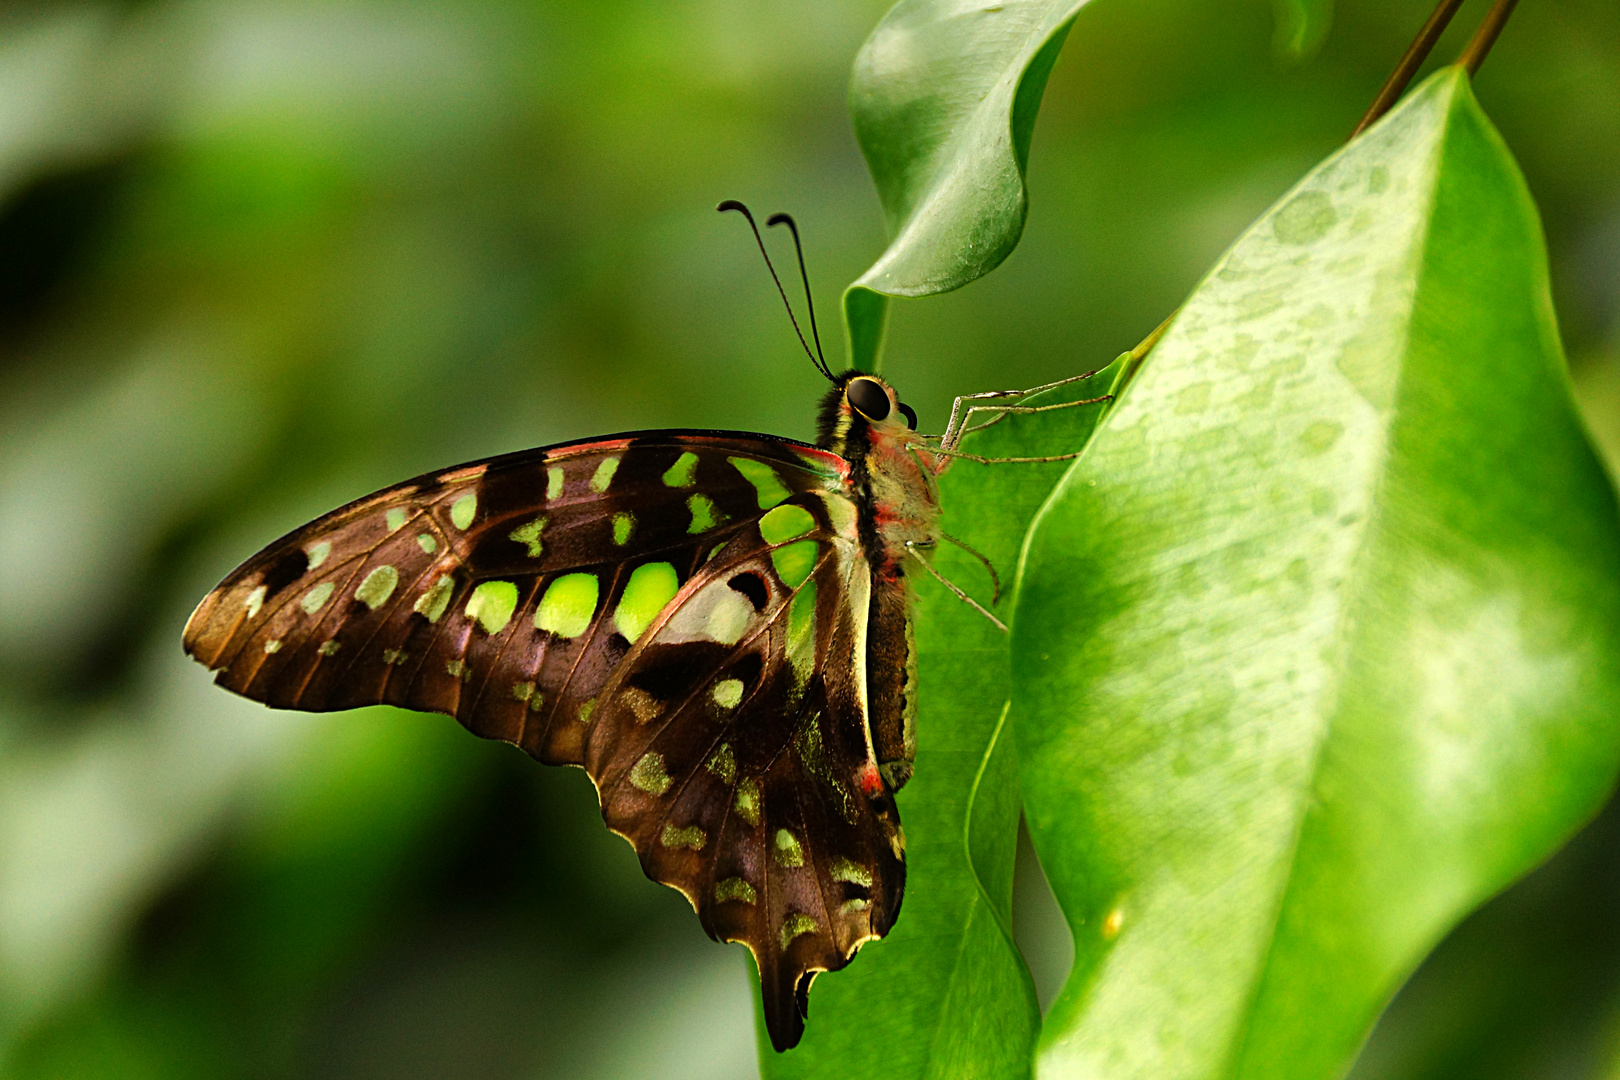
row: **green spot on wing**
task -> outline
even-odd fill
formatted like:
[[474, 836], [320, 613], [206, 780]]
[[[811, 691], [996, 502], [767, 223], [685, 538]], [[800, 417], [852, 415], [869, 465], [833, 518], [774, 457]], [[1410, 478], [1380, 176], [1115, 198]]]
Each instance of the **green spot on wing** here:
[[699, 826], [678, 827], [671, 823], [666, 823], [661, 836], [662, 845], [669, 848], [687, 847], [696, 850], [700, 850], [705, 846], [706, 836]]
[[374, 611], [388, 600], [398, 584], [398, 573], [394, 566], [385, 564], [372, 570], [362, 582], [356, 591], [355, 598]]
[[332, 546], [330, 542], [323, 541], [314, 545], [306, 552], [308, 560], [307, 570], [313, 570], [319, 568], [329, 556]]
[[768, 509], [786, 500], [791, 493], [771, 466], [751, 458], [732, 456], [727, 459], [750, 484], [756, 489], [759, 509]]
[[541, 516], [515, 529], [508, 534], [510, 540], [525, 545], [530, 558], [539, 558], [543, 549], [541, 534], [548, 520], [547, 516]]
[[456, 499], [452, 505], [450, 513], [451, 521], [457, 529], [464, 530], [470, 526], [476, 514], [477, 506], [477, 492], [469, 492]]
[[415, 603], [414, 610], [425, 617], [429, 623], [436, 623], [448, 607], [453, 591], [453, 577], [448, 574], [441, 574], [434, 583]]
[[426, 533], [422, 533], [417, 536], [417, 542], [424, 553], [431, 555], [437, 551], [437, 541], [433, 535]]
[[812, 514], [800, 505], [780, 505], [770, 510], [760, 519], [759, 528], [762, 539], [768, 544], [779, 544], [805, 535], [814, 530], [816, 522]]
[[804, 865], [803, 850], [799, 840], [791, 831], [784, 828], [777, 830], [774, 840], [774, 857], [779, 866], [788, 868]]
[[660, 795], [670, 787], [671, 779], [666, 770], [662, 756], [655, 752], [649, 752], [639, 759], [629, 772], [629, 780], [632, 785], [649, 794]]
[[595, 471], [590, 482], [590, 488], [599, 493], [605, 493], [608, 489], [619, 465], [620, 457], [614, 456], [603, 459]]
[[691, 486], [694, 482], [698, 458], [696, 454], [688, 451], [682, 453], [672, 466], [663, 474], [662, 481], [664, 485], [673, 488], [683, 488]]
[[706, 768], [713, 774], [720, 778], [724, 783], [729, 784], [733, 782], [735, 778], [736, 765], [734, 753], [728, 743], [722, 743], [718, 749], [706, 763]]
[[771, 553], [772, 563], [783, 583], [790, 589], [796, 589], [808, 578], [814, 567], [820, 545], [815, 540], [797, 542], [773, 549]]
[[691, 521], [687, 531], [693, 535], [700, 534], [713, 528], [724, 521], [725, 516], [708, 496], [701, 494], [693, 494], [687, 498], [687, 505], [691, 515]]
[[757, 897], [754, 888], [746, 881], [739, 877], [730, 877], [716, 883], [714, 893], [716, 902], [724, 902], [734, 900], [749, 904], [755, 904]]
[[745, 684], [741, 680], [733, 678], [722, 680], [716, 683], [711, 693], [713, 700], [718, 704], [727, 709], [735, 708], [741, 701]]
[[622, 546], [627, 543], [634, 529], [635, 519], [633, 513], [622, 511], [614, 514], [612, 521], [613, 541], [615, 545]]
[[787, 916], [784, 920], [780, 934], [781, 948], [785, 951], [789, 945], [796, 937], [817, 931], [817, 925], [813, 918], [801, 913], [795, 913]]
[[553, 500], [562, 495], [564, 479], [564, 469], [559, 466], [550, 466], [547, 471], [547, 480], [546, 499]]
[[734, 801], [734, 808], [739, 816], [750, 825], [756, 827], [760, 824], [761, 786], [757, 778], [747, 778], [738, 785]]
[[388, 531], [391, 533], [398, 530], [405, 524], [406, 518], [406, 511], [402, 508], [395, 507], [388, 510], [385, 515]]
[[787, 652], [798, 682], [802, 686], [808, 679], [814, 665], [816, 636], [815, 629], [816, 588], [815, 582], [806, 582], [792, 600], [789, 617]]
[[832, 861], [830, 868], [830, 877], [835, 881], [851, 883], [868, 888], [872, 887], [873, 879], [871, 873], [845, 857], [835, 857]]
[[599, 593], [599, 581], [594, 573], [572, 573], [554, 579], [549, 585], [536, 611], [534, 622], [537, 629], [550, 632], [562, 638], [576, 638], [588, 628], [594, 616]]
[[628, 641], [636, 641], [679, 590], [679, 581], [674, 567], [669, 562], [654, 562], [637, 567], [632, 573], [622, 593], [614, 615], [615, 625]]
[[498, 633], [508, 625], [516, 608], [518, 593], [516, 583], [508, 581], [487, 581], [479, 584], [468, 599], [465, 611], [466, 616], [477, 621], [488, 634]]
[[312, 615], [320, 609], [330, 598], [335, 588], [334, 584], [330, 582], [324, 582], [309, 590], [301, 600], [301, 606], [305, 612]]

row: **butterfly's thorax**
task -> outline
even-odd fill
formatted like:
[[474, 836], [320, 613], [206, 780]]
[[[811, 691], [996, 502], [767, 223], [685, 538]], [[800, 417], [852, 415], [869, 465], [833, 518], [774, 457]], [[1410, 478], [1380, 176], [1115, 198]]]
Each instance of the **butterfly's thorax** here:
[[865, 469], [867, 484], [866, 499], [882, 559], [873, 560], [879, 575], [902, 572], [909, 555], [908, 543], [928, 552], [937, 543], [940, 512], [934, 478], [940, 470], [936, 459], [918, 437], [909, 432], [891, 433], [868, 427]]
[[846, 405], [823, 418], [827, 429], [820, 443], [850, 461], [849, 483], [861, 514], [861, 537], [878, 576], [904, 579], [905, 562], [912, 557], [908, 544], [927, 554], [939, 540], [939, 504], [935, 478], [943, 472], [949, 461], [935, 454], [929, 443], [900, 423], [874, 424], [853, 413]]

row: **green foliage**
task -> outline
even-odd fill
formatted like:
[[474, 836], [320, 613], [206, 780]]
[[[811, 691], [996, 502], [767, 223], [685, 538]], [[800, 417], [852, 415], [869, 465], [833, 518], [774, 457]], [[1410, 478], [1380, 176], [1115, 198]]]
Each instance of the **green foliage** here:
[[873, 371], [879, 361], [888, 296], [926, 296], [958, 288], [990, 272], [1006, 258], [1020, 238], [1028, 208], [1024, 177], [1035, 119], [1047, 81], [1072, 21], [1086, 0], [1013, 0], [966, 10], [934, 0], [901, 0], [876, 27], [856, 58], [849, 98], [856, 133], [878, 189], [893, 239], [883, 254], [844, 294], [844, 312], [853, 365]]
[[1457, 69], [1440, 72], [1375, 129], [1317, 169], [1244, 236], [1195, 292], [1084, 458], [1064, 479], [1033, 528], [1021, 582], [1013, 651], [1013, 721], [1031, 835], [1077, 940], [1076, 967], [1040, 1038], [1042, 1076], [1309, 1078], [1337, 1076], [1398, 984], [1457, 918], [1544, 858], [1602, 804], [1620, 756], [1620, 529], [1614, 495], [1575, 418], [1551, 310], [1539, 222], [1517, 169]]

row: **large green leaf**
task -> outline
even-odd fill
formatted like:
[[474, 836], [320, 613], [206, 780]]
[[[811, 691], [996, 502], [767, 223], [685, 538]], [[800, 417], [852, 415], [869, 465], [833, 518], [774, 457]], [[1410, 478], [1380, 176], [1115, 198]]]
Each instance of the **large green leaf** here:
[[[898, 923], [887, 939], [867, 946], [849, 968], [815, 981], [805, 1038], [797, 1049], [777, 1056], [760, 1030], [762, 1072], [768, 1077], [874, 1077], [882, 1080], [996, 1078], [1026, 1075], [1040, 1022], [1032, 984], [1010, 936], [1011, 892], [1020, 804], [1016, 761], [1003, 724], [1007, 691], [1007, 637], [915, 567], [920, 692], [916, 773], [898, 798], [907, 840], [907, 888]], [[941, 478], [942, 528], [976, 548], [1006, 574], [1014, 567], [1027, 525], [1064, 472], [1064, 464], [982, 464], [961, 461]], [[1100, 417], [1101, 405], [1042, 413], [1040, 426], [1023, 416], [969, 437], [968, 450], [982, 456], [1025, 454], [1032, 441], [1060, 454], [1084, 446]], [[991, 598], [986, 571], [974, 557], [947, 545], [934, 558], [939, 572], [985, 602]], [[1104, 395], [1119, 368], [1031, 399], [1039, 405]]]
[[1033, 125], [1048, 78], [1073, 18], [1087, 0], [1015, 0], [966, 4], [956, 0], [901, 0], [874, 29], [856, 58], [848, 99], [856, 133], [878, 188], [893, 240], [877, 261], [845, 293], [844, 310], [853, 364], [869, 370], [877, 363], [888, 296], [924, 296], [952, 290], [983, 276], [1002, 262], [1018, 243], [1028, 208], [1024, 177]]
[[1099, 1078], [1330, 1077], [1344, 1069], [1392, 991], [1457, 918], [1542, 859], [1598, 808], [1615, 775], [1620, 717], [1620, 529], [1613, 492], [1575, 417], [1552, 311], [1538, 217], [1518, 171], [1459, 70], [1443, 70], [1373, 129], [1314, 171], [1249, 231], [1207, 277], [1035, 524], [1026, 554], [1013, 640], [1013, 724], [1032, 839], [1075, 934], [1076, 967], [1047, 1020], [1037, 1060], [1039, 1075]]

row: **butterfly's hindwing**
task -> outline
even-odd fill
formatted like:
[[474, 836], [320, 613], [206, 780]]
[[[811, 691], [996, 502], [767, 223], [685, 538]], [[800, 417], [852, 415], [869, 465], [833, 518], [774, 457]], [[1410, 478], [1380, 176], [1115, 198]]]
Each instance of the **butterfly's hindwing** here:
[[850, 517], [842, 497], [808, 497], [784, 502], [698, 572], [642, 642], [636, 644], [607, 686], [584, 761], [601, 793], [604, 818], [636, 847], [648, 875], [687, 894], [711, 937], [747, 943], [757, 958], [771, 1034], [780, 1047], [796, 1043], [803, 1024], [804, 996], [813, 973], [843, 967], [863, 942], [886, 934], [898, 910], [904, 880], [903, 843], [890, 791], [880, 782], [868, 733], [863, 663], [870, 573], [851, 528], [842, 536], [835, 517]]

